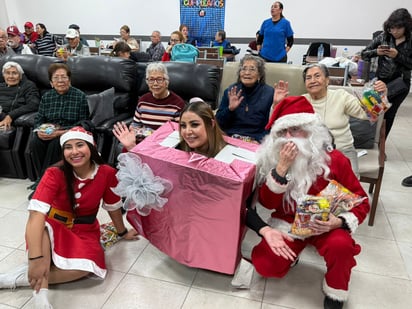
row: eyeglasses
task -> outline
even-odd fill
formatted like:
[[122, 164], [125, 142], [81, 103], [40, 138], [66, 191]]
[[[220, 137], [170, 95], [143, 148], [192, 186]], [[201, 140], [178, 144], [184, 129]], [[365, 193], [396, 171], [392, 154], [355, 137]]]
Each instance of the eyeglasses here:
[[242, 67], [241, 67], [240, 71], [245, 72], [251, 72], [253, 73], [258, 71], [259, 70], [255, 67], [251, 66], [251, 67], [244, 66]]
[[300, 134], [305, 131], [300, 127], [298, 126], [293, 126], [276, 132], [277, 137], [282, 137], [286, 136], [287, 132], [288, 134], [294, 137], [301, 135]]
[[170, 39], [170, 42], [176, 43], [181, 41], [178, 39]]
[[68, 41], [75, 40], [77, 37], [73, 38], [67, 38]]
[[53, 78], [52, 76], [52, 80], [53, 82], [64, 81], [68, 81], [69, 79], [69, 77], [67, 76], [54, 76]]
[[149, 85], [153, 85], [156, 81], [157, 84], [161, 84], [165, 82], [167, 80], [164, 78], [158, 77], [160, 78], [152, 78], [146, 79], [146, 80]]

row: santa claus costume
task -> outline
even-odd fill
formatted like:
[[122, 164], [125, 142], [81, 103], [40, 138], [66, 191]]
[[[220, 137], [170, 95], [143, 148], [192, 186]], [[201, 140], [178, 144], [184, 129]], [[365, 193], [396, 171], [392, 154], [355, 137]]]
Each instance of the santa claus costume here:
[[[308, 132], [307, 140], [311, 145], [309, 165], [313, 162], [319, 163], [311, 180], [305, 184], [307, 189], [304, 194], [316, 195], [328, 185], [330, 180], [335, 180], [352, 192], [364, 198], [361, 203], [347, 212], [340, 214], [338, 218], [342, 219], [342, 227], [333, 229], [326, 233], [292, 241], [284, 239], [287, 246], [298, 256], [307, 245], [313, 245], [325, 260], [327, 269], [323, 283], [323, 291], [329, 299], [335, 300], [342, 304], [348, 298], [348, 287], [352, 268], [356, 265], [355, 256], [359, 254], [361, 249], [351, 236], [366, 217], [370, 208], [366, 194], [352, 170], [350, 162], [344, 155], [330, 146], [332, 140], [325, 126], [320, 122], [320, 118], [315, 114], [311, 105], [304, 97], [288, 97], [279, 103], [275, 108], [268, 126], [271, 130], [271, 134], [266, 137], [258, 154], [258, 166], [260, 170], [260, 176], [263, 183], [258, 190], [259, 201], [267, 209], [274, 210], [268, 223], [260, 219], [254, 209], [248, 209], [247, 216], [247, 225], [258, 233], [263, 227], [268, 226], [285, 233], [290, 236], [291, 226], [295, 216], [296, 206], [296, 197], [292, 193], [291, 187], [301, 185], [299, 175], [294, 174], [281, 177], [273, 172], [279, 161], [279, 151], [275, 152], [275, 144], [280, 132], [289, 128], [297, 128]], [[294, 261], [275, 254], [264, 237], [261, 242], [252, 249], [252, 262], [258, 273], [265, 277], [284, 277], [288, 272]]]

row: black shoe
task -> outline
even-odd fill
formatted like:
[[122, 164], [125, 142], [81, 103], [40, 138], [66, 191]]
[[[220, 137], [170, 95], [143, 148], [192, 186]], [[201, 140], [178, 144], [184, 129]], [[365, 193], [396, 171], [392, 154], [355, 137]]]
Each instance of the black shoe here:
[[327, 296], [325, 296], [324, 301], [324, 309], [342, 309], [343, 307], [344, 302], [336, 300], [333, 299]]
[[28, 200], [30, 201], [31, 200], [33, 195], [34, 195], [35, 191], [31, 192], [28, 196]]
[[290, 267], [291, 268], [295, 267], [298, 263], [299, 261], [299, 257], [296, 257], [296, 258], [292, 263]]
[[401, 184], [406, 187], [412, 187], [412, 176], [408, 176], [410, 177], [407, 177], [403, 179]]

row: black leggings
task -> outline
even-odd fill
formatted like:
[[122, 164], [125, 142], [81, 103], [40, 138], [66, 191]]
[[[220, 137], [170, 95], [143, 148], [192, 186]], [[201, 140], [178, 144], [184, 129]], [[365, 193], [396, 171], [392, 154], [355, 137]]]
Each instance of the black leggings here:
[[390, 97], [388, 97], [388, 101], [393, 105], [385, 112], [384, 118], [386, 121], [386, 135], [384, 136], [388, 137], [390, 131], [393, 125], [397, 111], [401, 104], [405, 99], [408, 96], [410, 87], [410, 80], [404, 80], [405, 84], [406, 84], [408, 89], [394, 96]]

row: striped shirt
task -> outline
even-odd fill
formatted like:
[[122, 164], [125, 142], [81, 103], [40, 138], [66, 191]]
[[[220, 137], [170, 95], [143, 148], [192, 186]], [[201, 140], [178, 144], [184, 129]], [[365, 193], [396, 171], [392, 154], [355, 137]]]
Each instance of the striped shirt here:
[[160, 99], [155, 98], [150, 92], [142, 96], [138, 101], [134, 117], [133, 122], [153, 129], [157, 129], [159, 127], [163, 124], [170, 120], [175, 121], [179, 121], [180, 113], [184, 107], [185, 103], [182, 98], [181, 98], [173, 92], [171, 90], [169, 94], [166, 98]]
[[57, 124], [64, 128], [70, 128], [80, 121], [83, 120], [89, 119], [89, 109], [86, 95], [80, 90], [71, 86], [68, 92], [62, 95], [58, 94], [55, 89], [50, 90], [42, 96], [37, 116], [35, 120], [35, 126], [38, 127], [42, 124], [47, 123]]
[[53, 56], [53, 54], [56, 48], [56, 43], [55, 43], [53, 35], [48, 32], [42, 37], [39, 37], [36, 42], [35, 44], [36, 44], [37, 51], [39, 55], [49, 56]]

